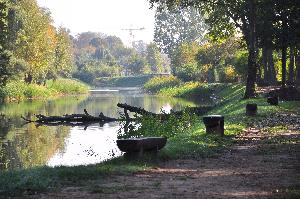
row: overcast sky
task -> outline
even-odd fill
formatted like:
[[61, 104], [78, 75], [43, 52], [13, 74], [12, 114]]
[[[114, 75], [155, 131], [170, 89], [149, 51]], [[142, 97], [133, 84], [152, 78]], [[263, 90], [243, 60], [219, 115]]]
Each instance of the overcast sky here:
[[75, 35], [81, 32], [93, 31], [94, 32], [101, 32], [110, 35], [115, 35], [121, 38], [124, 43], [129, 43], [133, 38], [129, 36], [129, 32], [121, 29], [136, 28], [145, 28], [145, 30], [139, 31], [133, 31], [135, 37], [134, 40], [143, 40], [147, 43], [153, 40], [154, 20], [155, 11], [149, 9], [150, 6], [148, 0], [36, 0], [40, 6], [49, 8], [52, 14], [55, 26], [59, 26], [61, 25], [71, 30], [72, 35]]

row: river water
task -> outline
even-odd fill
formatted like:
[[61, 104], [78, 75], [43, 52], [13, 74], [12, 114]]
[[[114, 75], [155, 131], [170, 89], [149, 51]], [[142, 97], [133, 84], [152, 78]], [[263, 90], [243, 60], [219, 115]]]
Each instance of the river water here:
[[87, 109], [90, 114], [97, 116], [101, 111], [105, 116], [115, 117], [119, 117], [122, 110], [117, 107], [117, 103], [125, 103], [135, 106], [144, 108], [149, 111], [158, 113], [162, 110], [167, 112], [171, 109], [180, 110], [187, 106], [197, 106], [194, 102], [176, 98], [170, 98], [160, 97], [143, 93], [138, 88], [98, 88], [90, 91], [89, 95], [63, 97], [55, 100], [37, 101], [28, 101], [17, 103], [0, 104], [0, 170], [4, 170], [33, 167], [46, 165], [51, 166], [58, 166], [62, 165], [67, 166], [84, 165], [97, 163], [123, 155], [118, 149], [116, 143], [117, 137], [120, 132], [120, 124], [116, 122], [108, 123], [103, 126], [97, 124], [93, 124], [87, 127], [83, 126], [70, 127], [66, 126], [36, 126], [34, 123], [26, 124], [21, 116], [34, 119], [34, 114], [55, 115], [60, 115], [78, 113], [83, 113], [83, 109]]

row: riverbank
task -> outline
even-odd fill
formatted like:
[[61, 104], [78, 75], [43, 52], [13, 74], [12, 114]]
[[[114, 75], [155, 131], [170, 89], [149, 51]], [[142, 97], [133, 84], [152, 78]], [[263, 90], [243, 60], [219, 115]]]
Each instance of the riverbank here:
[[[241, 100], [244, 90], [242, 85], [233, 84], [229, 85], [222, 85], [206, 86], [212, 89], [213, 97], [217, 99], [218, 103], [208, 114], [223, 114], [225, 118], [225, 136], [221, 137], [205, 134], [205, 129], [200, 117], [187, 114], [178, 119], [174, 118], [163, 124], [150, 118], [144, 120], [144, 127], [135, 134], [141, 133], [150, 136], [165, 136], [169, 137], [167, 145], [160, 153], [158, 160], [154, 162], [146, 158], [136, 162], [128, 162], [121, 157], [101, 164], [87, 166], [69, 167], [58, 167], [54, 168], [44, 167], [25, 170], [4, 172], [0, 172], [0, 195], [16, 195], [20, 194], [30, 198], [73, 197], [96, 197], [114, 198], [118, 195], [132, 197], [142, 197], [142, 193], [148, 193], [146, 198], [151, 198], [154, 189], [161, 191], [161, 197], [184, 197], [191, 193], [195, 193], [195, 196], [205, 196], [199, 194], [203, 191], [211, 196], [215, 193], [234, 190], [227, 188], [234, 185], [234, 179], [238, 178], [236, 184], [241, 183], [239, 191], [244, 191], [242, 197], [254, 191], [264, 183], [268, 184], [276, 179], [269, 175], [268, 181], [263, 178], [259, 182], [255, 181], [256, 175], [263, 176], [267, 170], [259, 170], [263, 168], [270, 168], [269, 164], [274, 165], [284, 155], [289, 158], [285, 160], [286, 164], [296, 166], [297, 162], [294, 158], [297, 153], [291, 153], [294, 151], [299, 152], [299, 132], [296, 125], [295, 129], [287, 129], [299, 120], [300, 102], [282, 102], [277, 106], [269, 106], [264, 98]], [[258, 165], [254, 164], [258, 160], [249, 158], [252, 152], [249, 154], [241, 149], [238, 153], [232, 153], [226, 164], [218, 164], [228, 157], [226, 153], [232, 151], [245, 139], [250, 140], [251, 147], [247, 145], [248, 149], [259, 147], [260, 143], [255, 141], [259, 135], [264, 142], [271, 144], [263, 148]], [[286, 190], [293, 194], [297, 188], [297, 183], [283, 184], [279, 179], [279, 183], [275, 184], [262, 192], [270, 195], [272, 191], [278, 189], [281, 193]], [[245, 107], [246, 103], [258, 103], [259, 111], [257, 117], [249, 117], [245, 115]], [[290, 177], [298, 173], [291, 169], [287, 171], [280, 170], [282, 176], [289, 176], [284, 181], [289, 181]], [[220, 178], [216, 176], [224, 176], [224, 189], [218, 189], [217, 192], [213, 192]], [[247, 183], [243, 183], [243, 179], [253, 176], [251, 186], [247, 187]], [[268, 162], [270, 155], [277, 154], [279, 149], [279, 153], [274, 160]], [[207, 188], [198, 193], [191, 190], [196, 190], [203, 185]], [[27, 196], [42, 192], [53, 192], [45, 195]], [[248, 158], [250, 162], [243, 162], [246, 164], [239, 164], [241, 160]], [[292, 137], [285, 135], [286, 131], [292, 131]], [[276, 120], [271, 120], [275, 114], [279, 114]], [[253, 161], [253, 167], [246, 168]], [[148, 186], [152, 178], [153, 186]], [[251, 171], [256, 167], [258, 168], [257, 172]], [[233, 177], [227, 181], [225, 176]], [[265, 197], [256, 192], [257, 196]], [[247, 138], [251, 133], [253, 137]], [[211, 187], [208, 183], [215, 184]], [[281, 120], [283, 114], [285, 119]], [[280, 150], [282, 146], [286, 149]], [[233, 173], [236, 169], [239, 172]], [[212, 179], [206, 182], [205, 179]], [[265, 156], [264, 151], [268, 152]]]
[[100, 78], [96, 79], [93, 83], [96, 87], [142, 87], [147, 81], [153, 77], [152, 75], [142, 75], [138, 76], [134, 76], [120, 77], [116, 77]]
[[10, 82], [4, 87], [0, 89], [0, 101], [10, 102], [17, 101], [17, 102], [22, 101], [28, 99], [46, 99], [66, 95], [83, 94], [88, 92], [89, 86], [77, 80], [73, 79], [58, 79], [54, 81], [47, 81], [45, 85], [29, 84], [22, 82], [18, 81]]

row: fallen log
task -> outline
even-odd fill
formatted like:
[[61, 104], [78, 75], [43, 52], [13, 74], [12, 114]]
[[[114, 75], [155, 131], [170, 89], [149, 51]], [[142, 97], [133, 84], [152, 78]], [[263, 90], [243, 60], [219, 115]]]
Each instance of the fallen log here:
[[28, 123], [33, 122], [40, 124], [53, 125], [60, 125], [73, 126], [77, 126], [81, 125], [84, 126], [85, 124], [96, 123], [100, 123], [100, 124], [117, 121], [122, 121], [122, 119], [114, 118], [106, 116], [102, 113], [100, 113], [98, 117], [93, 116], [88, 113], [86, 109], [84, 109], [85, 114], [74, 114], [68, 115], [68, 114], [61, 116], [47, 116], [40, 114], [36, 115], [37, 119], [38, 120], [31, 120], [26, 118], [22, 116], [20, 117], [23, 119]]
[[93, 116], [88, 113], [86, 109], [84, 109], [84, 114], [70, 114], [72, 115], [67, 114], [62, 116], [47, 116], [40, 114], [36, 114], [37, 120], [28, 119], [22, 116], [20, 117], [28, 123], [32, 123], [32, 122], [36, 123], [40, 126], [41, 125], [55, 126], [59, 125], [72, 126], [87, 126], [93, 123], [99, 123], [101, 127], [106, 123], [120, 121], [125, 121], [127, 127], [130, 122], [138, 120], [140, 118], [130, 118], [128, 111], [136, 113], [143, 116], [147, 115], [156, 117], [162, 121], [166, 120], [172, 115], [179, 116], [183, 115], [184, 111], [186, 111], [200, 115], [206, 112], [212, 108], [210, 107], [199, 107], [187, 108], [183, 111], [171, 111], [171, 114], [161, 113], [163, 114], [158, 114], [147, 111], [145, 109], [125, 104], [118, 103], [117, 106], [124, 109], [125, 118], [114, 118], [106, 116], [101, 112], [98, 116]]
[[[125, 115], [127, 114], [128, 116], [127, 111], [128, 111], [142, 115], [159, 116], [157, 117], [165, 118], [169, 116], [170, 114], [162, 113], [164, 114], [158, 114], [147, 111], [144, 109], [139, 107], [131, 106], [127, 104], [118, 103], [117, 106], [124, 109]], [[181, 111], [172, 111], [171, 109], [171, 114], [178, 116], [180, 116], [185, 112], [193, 113], [197, 115], [202, 115], [206, 113], [214, 107], [210, 106], [206, 106], [204, 107], [188, 107]]]

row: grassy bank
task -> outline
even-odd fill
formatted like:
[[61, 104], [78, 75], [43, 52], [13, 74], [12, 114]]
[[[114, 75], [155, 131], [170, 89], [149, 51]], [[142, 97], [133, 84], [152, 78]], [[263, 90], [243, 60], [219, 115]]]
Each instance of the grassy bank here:
[[[189, 95], [197, 92], [201, 89], [208, 92], [217, 94], [218, 102], [216, 107], [207, 114], [221, 114], [225, 116], [225, 136], [221, 137], [214, 135], [206, 135], [204, 126], [201, 117], [187, 113], [183, 114], [180, 118], [173, 116], [167, 121], [163, 123], [153, 118], [143, 118], [142, 125], [139, 129], [131, 129], [131, 136], [138, 136], [142, 135], [149, 136], [168, 136], [168, 142], [165, 148], [160, 152], [159, 161], [174, 159], [198, 159], [204, 157], [218, 156], [219, 152], [229, 146], [234, 142], [233, 137], [238, 134], [245, 128], [256, 122], [264, 119], [269, 115], [275, 113], [289, 111], [299, 112], [300, 102], [283, 102], [278, 106], [271, 106], [267, 104], [265, 99], [261, 98], [246, 100], [241, 100], [245, 89], [242, 85], [234, 84], [227, 85], [221, 84], [198, 86], [189, 90]], [[135, 162], [130, 162], [125, 160], [121, 157], [101, 164], [87, 166], [67, 167], [58, 167], [54, 168], [44, 167], [25, 170], [0, 172], [0, 195], [13, 195], [40, 192], [59, 189], [65, 186], [75, 186], [92, 187], [94, 182], [98, 182], [102, 179], [111, 175], [124, 175], [150, 168], [157, 163], [146, 159]], [[245, 105], [248, 103], [257, 103], [259, 111], [257, 117], [250, 117], [245, 115]]]
[[154, 76], [152, 75], [141, 75], [139, 76], [118, 77], [104, 78], [99, 78], [95, 80], [94, 85], [100, 87], [141, 87], [149, 80]]
[[21, 101], [27, 99], [44, 99], [56, 96], [66, 95], [73, 94], [82, 94], [88, 92], [88, 86], [82, 83], [77, 80], [67, 79], [59, 79], [55, 81], [47, 81], [45, 86], [41, 85], [33, 84], [27, 84], [23, 82], [18, 81], [10, 82], [4, 87], [0, 89], [0, 98], [4, 101]]

